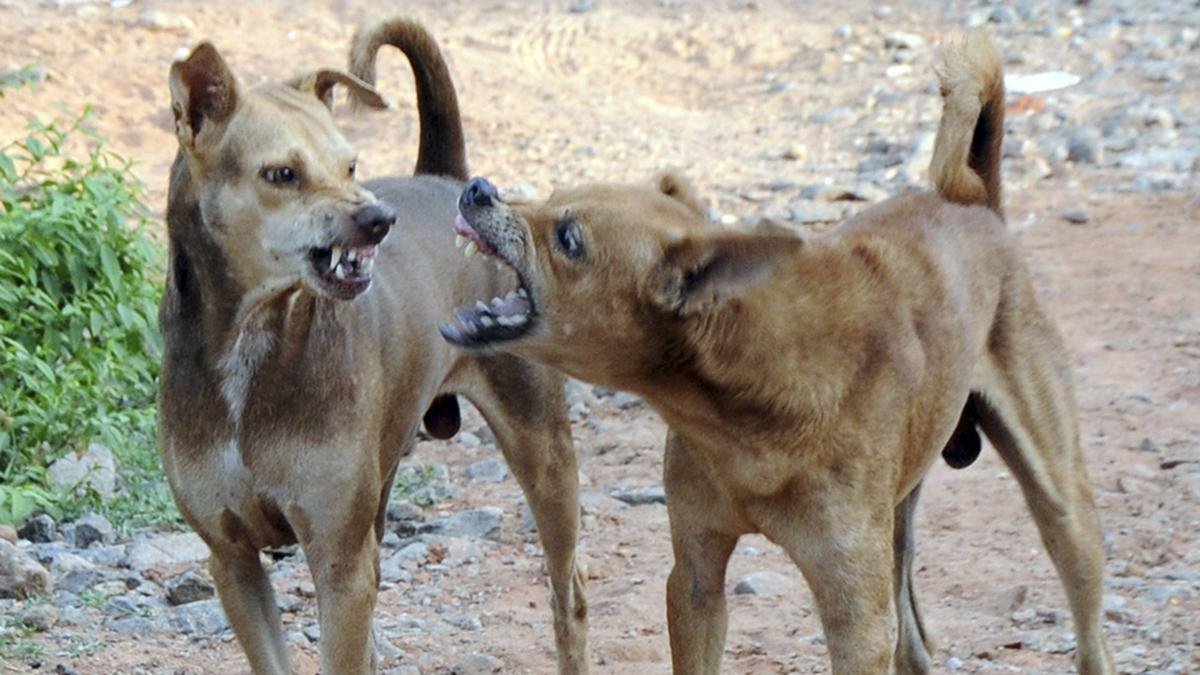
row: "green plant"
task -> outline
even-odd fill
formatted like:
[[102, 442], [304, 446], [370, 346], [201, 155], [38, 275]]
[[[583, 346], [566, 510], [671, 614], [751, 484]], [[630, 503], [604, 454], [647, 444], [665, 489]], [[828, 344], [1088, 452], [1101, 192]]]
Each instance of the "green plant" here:
[[[89, 111], [66, 126], [35, 123], [27, 136], [0, 149], [0, 487], [0, 522], [17, 523], [36, 510], [71, 513], [94, 505], [94, 496], [54, 495], [47, 487], [45, 469], [57, 457], [97, 440], [112, 449], [126, 471], [126, 483], [162, 482], [155, 446], [155, 385], [161, 346], [155, 320], [162, 269], [161, 247], [144, 231], [147, 222], [141, 186], [131, 172], [129, 162], [105, 150], [100, 139], [86, 127]], [[82, 136], [90, 146], [81, 160], [68, 155], [68, 142]], [[136, 501], [145, 498], [141, 490], [129, 490]]]
[[42, 80], [43, 75], [41, 70], [31, 65], [28, 65], [21, 68], [11, 71], [0, 73], [0, 98], [3, 98], [5, 90], [17, 89], [23, 86], [31, 86]]

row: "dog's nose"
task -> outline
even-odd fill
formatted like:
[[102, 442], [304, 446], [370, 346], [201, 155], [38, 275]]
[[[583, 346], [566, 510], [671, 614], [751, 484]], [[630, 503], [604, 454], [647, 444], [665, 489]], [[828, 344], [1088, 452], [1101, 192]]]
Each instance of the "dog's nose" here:
[[494, 201], [498, 200], [498, 192], [495, 186], [485, 178], [481, 177], [476, 177], [470, 181], [463, 192], [462, 199], [464, 203], [480, 207], [487, 207], [492, 205]]
[[352, 217], [355, 227], [364, 235], [374, 243], [382, 241], [395, 221], [395, 212], [385, 204], [377, 203], [365, 206], [354, 213]]

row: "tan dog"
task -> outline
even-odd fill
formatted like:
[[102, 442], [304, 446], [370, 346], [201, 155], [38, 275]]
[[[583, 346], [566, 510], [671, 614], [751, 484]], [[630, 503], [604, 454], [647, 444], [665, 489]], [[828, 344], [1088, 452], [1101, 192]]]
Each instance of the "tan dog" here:
[[405, 52], [415, 73], [422, 130], [415, 177], [354, 182], [355, 154], [332, 122], [332, 87], [339, 83], [376, 108], [385, 104], [369, 83], [345, 71], [325, 69], [284, 84], [245, 89], [212, 46], [204, 43], [170, 69], [170, 90], [180, 148], [171, 175], [168, 209], [170, 271], [160, 317], [166, 345], [159, 396], [164, 465], [181, 512], [212, 549], [212, 573], [226, 612], [256, 674], [290, 673], [273, 589], [260, 561], [260, 549], [300, 542], [316, 584], [321, 634], [321, 673], [334, 675], [374, 672], [371, 624], [386, 504], [399, 458], [410, 451], [423, 411], [429, 432], [445, 438], [458, 431], [457, 393], [466, 396], [480, 408], [530, 503], [547, 554], [560, 671], [586, 672], [584, 581], [575, 564], [579, 507], [576, 469], [561, 376], [508, 355], [467, 355], [444, 344], [434, 328], [437, 318], [468, 297], [496, 295], [511, 280], [481, 259], [470, 265], [452, 251], [448, 227], [466, 170], [456, 95], [437, 45], [421, 27], [396, 20], [360, 33], [354, 44], [355, 69], [369, 74], [378, 48], [389, 43]]
[[930, 648], [912, 586], [913, 515], [922, 478], [940, 450], [951, 463], [965, 466], [977, 455], [981, 428], [1016, 476], [1065, 587], [1075, 619], [1078, 668], [1089, 675], [1115, 672], [1101, 627], [1102, 538], [1080, 452], [1068, 356], [1056, 329], [1036, 301], [1028, 268], [1001, 218], [1000, 161], [1004, 100], [999, 60], [990, 41], [980, 35], [948, 55], [942, 80], [945, 108], [931, 169], [936, 192], [907, 194], [870, 208], [827, 236], [804, 239], [786, 235], [712, 230], [688, 187], [671, 175], [648, 187], [599, 185], [559, 191], [543, 204], [504, 204], [485, 180], [474, 179], [462, 195], [457, 231], [517, 270], [522, 298], [485, 312], [462, 309], [441, 331], [450, 342], [471, 348], [488, 347], [529, 357], [586, 380], [643, 394], [671, 425], [664, 470], [676, 564], [668, 581], [668, 616], [675, 673], [717, 673], [726, 629], [724, 582], [727, 561], [741, 534], [759, 532], [786, 549], [813, 589], [835, 674], [927, 672]]

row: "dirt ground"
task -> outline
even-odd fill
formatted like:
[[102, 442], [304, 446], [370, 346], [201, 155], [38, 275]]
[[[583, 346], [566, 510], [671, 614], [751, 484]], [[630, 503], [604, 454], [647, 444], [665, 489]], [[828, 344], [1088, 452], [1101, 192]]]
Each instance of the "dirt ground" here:
[[[0, 98], [0, 139], [15, 139], [29, 122], [91, 107], [113, 150], [133, 159], [159, 219], [175, 143], [169, 127], [167, 68], [177, 51], [211, 38], [246, 83], [282, 78], [320, 65], [343, 64], [353, 28], [365, 18], [401, 13], [421, 18], [439, 39], [459, 88], [471, 167], [501, 185], [539, 194], [582, 180], [638, 180], [663, 167], [682, 167], [726, 222], [784, 213], [804, 194], [867, 183], [872, 201], [912, 182], [902, 173], [928, 159], [902, 151], [893, 171], [863, 166], [874, 138], [907, 148], [935, 130], [939, 102], [931, 66], [937, 45], [986, 5], [958, 2], [881, 6], [867, 2], [642, 2], [607, 0], [584, 3], [451, 0], [296, 2], [117, 2], [0, 0], [0, 71], [32, 64], [44, 70], [44, 83]], [[1045, 302], [1058, 318], [1074, 355], [1085, 452], [1108, 543], [1107, 624], [1124, 672], [1200, 672], [1200, 201], [1195, 164], [1171, 171], [1157, 184], [1138, 183], [1138, 163], [1067, 161], [1060, 150], [1074, 130], [1100, 124], [1136, 94], [1167, 101], [1177, 136], [1156, 141], [1168, 149], [1195, 148], [1200, 114], [1200, 52], [1183, 47], [1171, 65], [1183, 79], [1142, 77], [1126, 37], [1200, 25], [1196, 3], [1158, 2], [1143, 23], [1116, 22], [1120, 35], [1084, 31], [1112, 6], [1056, 4], [993, 26], [1012, 73], [1062, 69], [1085, 75], [1082, 84], [1014, 102], [1010, 136], [1029, 131], [1036, 146], [1005, 160], [1008, 220], [1021, 234]], [[937, 466], [927, 481], [919, 518], [917, 582], [935, 638], [939, 671], [1071, 672], [1071, 622], [1062, 591], [1012, 478], [992, 451], [964, 472]], [[431, 512], [495, 505], [506, 512], [500, 544], [483, 547], [470, 565], [414, 572], [413, 580], [381, 591], [376, 616], [394, 648], [383, 665], [447, 673], [471, 654], [487, 654], [503, 673], [554, 671], [550, 616], [537, 537], [522, 530], [521, 493], [513, 482], [466, 482], [465, 467], [496, 452], [454, 441], [421, 443], [413, 460], [447, 464], [460, 494]], [[599, 498], [585, 510], [582, 548], [588, 569], [593, 669], [601, 673], [669, 673], [664, 591], [671, 560], [666, 511], [661, 504], [624, 507]], [[826, 653], [810, 595], [785, 555], [760, 537], [746, 537], [731, 561], [726, 673], [828, 672]], [[575, 436], [587, 491], [660, 484], [663, 423], [644, 405], [618, 409], [578, 387]], [[43, 671], [61, 663], [79, 673], [243, 673], [248, 667], [232, 638], [199, 641], [165, 630], [145, 637], [99, 632], [107, 646], [83, 657], [51, 651]], [[411, 80], [402, 56], [388, 52], [380, 63], [381, 87], [397, 104], [390, 112], [338, 116], [360, 152], [360, 176], [410, 171], [417, 135]], [[731, 593], [738, 579], [760, 569], [788, 574], [795, 586], [776, 599]], [[479, 625], [435, 631], [421, 629], [447, 607], [472, 611]], [[885, 48], [885, 36], [897, 30], [923, 37], [903, 58]], [[292, 648], [299, 672], [315, 673], [316, 646], [301, 641]], [[1044, 108], [1059, 111], [1057, 126], [1029, 121]], [[311, 622], [316, 606], [311, 599], [288, 623]], [[1087, 223], [1071, 224], [1061, 217], [1068, 210], [1085, 211]], [[838, 208], [856, 209], [860, 202], [826, 201]]]

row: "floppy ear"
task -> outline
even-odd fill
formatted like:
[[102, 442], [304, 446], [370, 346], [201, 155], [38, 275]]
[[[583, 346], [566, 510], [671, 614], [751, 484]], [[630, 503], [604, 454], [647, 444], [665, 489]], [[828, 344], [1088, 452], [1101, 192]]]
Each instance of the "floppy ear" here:
[[803, 240], [795, 236], [783, 234], [753, 234], [722, 232], [693, 235], [667, 246], [657, 274], [653, 277], [656, 290], [655, 298], [663, 308], [681, 315], [697, 314], [717, 307], [724, 302], [769, 279], [775, 267], [803, 246]]
[[656, 175], [653, 179], [653, 183], [657, 189], [665, 195], [678, 201], [703, 218], [707, 218], [707, 209], [703, 202], [696, 193], [694, 188], [686, 178], [674, 170], [667, 170]]
[[204, 41], [195, 48], [185, 60], [173, 62], [169, 75], [169, 86], [171, 94], [171, 107], [175, 122], [176, 133], [181, 145], [195, 153], [219, 140], [238, 103], [239, 87], [235, 77], [213, 45]]
[[370, 84], [350, 73], [339, 69], [323, 68], [290, 80], [289, 85], [301, 91], [310, 92], [332, 111], [334, 101], [333, 92], [334, 86], [340, 84], [348, 87], [352, 99], [357, 103], [378, 109], [389, 108], [389, 102]]

